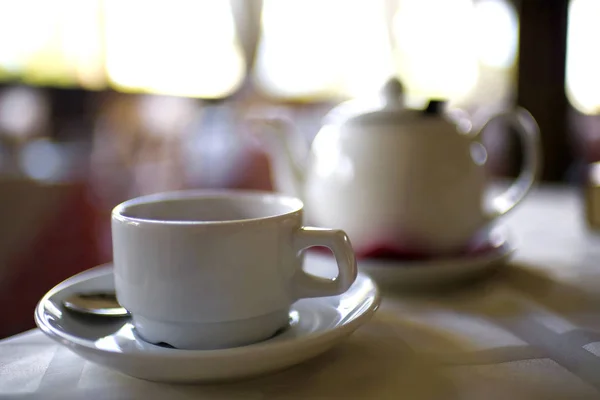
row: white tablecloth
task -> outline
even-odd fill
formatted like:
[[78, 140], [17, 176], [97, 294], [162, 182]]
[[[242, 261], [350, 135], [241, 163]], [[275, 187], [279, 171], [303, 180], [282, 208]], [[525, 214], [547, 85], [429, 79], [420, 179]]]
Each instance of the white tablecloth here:
[[361, 328], [344, 343], [317, 359], [276, 374], [236, 383], [215, 385], [171, 385], [148, 382], [127, 377], [83, 360], [66, 349], [56, 345], [36, 330], [0, 342], [0, 398], [63, 399], [269, 399], [322, 398], [385, 399], [565, 399], [600, 398], [600, 267], [600, 238], [586, 230], [579, 197], [575, 192], [560, 188], [545, 187], [539, 190], [506, 219], [520, 247], [511, 266], [495, 277], [457, 289], [425, 294], [403, 294], [387, 292], [381, 308], [371, 322]]

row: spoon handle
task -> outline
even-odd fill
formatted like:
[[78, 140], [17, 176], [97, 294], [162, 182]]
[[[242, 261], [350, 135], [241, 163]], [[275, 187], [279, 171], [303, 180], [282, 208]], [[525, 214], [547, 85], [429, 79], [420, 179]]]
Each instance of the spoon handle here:
[[119, 304], [116, 297], [116, 293], [108, 291], [104, 292], [74, 293], [63, 301], [64, 307], [72, 311], [84, 314], [88, 314], [100, 316], [113, 317], [129, 316], [129, 312]]

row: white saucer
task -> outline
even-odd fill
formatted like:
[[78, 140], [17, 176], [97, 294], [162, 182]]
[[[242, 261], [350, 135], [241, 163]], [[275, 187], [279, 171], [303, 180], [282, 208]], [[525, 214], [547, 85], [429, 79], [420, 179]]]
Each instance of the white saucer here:
[[86, 271], [64, 281], [51, 290], [42, 298], [35, 311], [35, 322], [46, 335], [88, 360], [131, 376], [154, 381], [183, 382], [227, 380], [259, 375], [292, 366], [322, 353], [338, 343], [367, 321], [378, 308], [380, 297], [376, 286], [368, 276], [361, 273], [349, 291], [342, 295], [332, 297], [300, 300], [293, 305], [290, 315], [290, 327], [269, 340], [247, 346], [221, 350], [200, 351], [179, 350], [150, 344], [139, 339], [129, 319], [100, 319], [90, 316], [78, 316], [63, 307], [61, 301], [74, 292], [101, 290], [114, 290], [112, 266], [106, 265]]
[[[371, 276], [380, 287], [408, 289], [412, 289], [450, 284], [483, 275], [505, 265], [514, 252], [515, 248], [506, 229], [497, 227], [482, 236], [482, 243], [487, 243], [489, 249], [478, 254], [444, 258], [421, 260], [362, 259], [358, 261], [359, 270]], [[320, 254], [310, 254], [308, 258], [311, 270], [335, 270], [335, 262], [331, 256]]]

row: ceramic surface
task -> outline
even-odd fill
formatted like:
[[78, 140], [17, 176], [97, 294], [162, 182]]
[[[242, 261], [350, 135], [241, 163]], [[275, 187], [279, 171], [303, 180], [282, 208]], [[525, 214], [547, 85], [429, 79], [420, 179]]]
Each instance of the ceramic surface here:
[[360, 326], [369, 320], [378, 307], [380, 299], [376, 286], [368, 276], [360, 274], [347, 292], [338, 296], [298, 300], [291, 308], [289, 327], [268, 340], [248, 346], [219, 350], [181, 350], [150, 344], [140, 339], [130, 319], [100, 319], [96, 317], [84, 318], [63, 308], [62, 301], [74, 292], [102, 290], [114, 290], [113, 266], [107, 265], [81, 273], [59, 284], [42, 298], [35, 311], [35, 320], [39, 328], [48, 336], [88, 360], [128, 375], [148, 380], [172, 382], [192, 382], [236, 379], [263, 374], [295, 365], [323, 353], [344, 339]]
[[[450, 254], [463, 246], [482, 229], [486, 229], [496, 218], [510, 210], [524, 198], [535, 181], [540, 168], [539, 130], [534, 119], [526, 110], [519, 108], [495, 116], [482, 126], [476, 126], [464, 116], [452, 119], [442, 111], [439, 104], [421, 111], [404, 108], [401, 88], [389, 84], [378, 102], [372, 102], [365, 106], [354, 106], [350, 103], [340, 105], [327, 116], [324, 125], [316, 136], [306, 160], [294, 160], [292, 144], [287, 142], [293, 131], [289, 122], [275, 118], [267, 121], [261, 132], [274, 164], [274, 180], [279, 191], [301, 197], [305, 201], [307, 222], [320, 226], [334, 226], [344, 230], [349, 236], [359, 257], [381, 247], [399, 251], [426, 251], [433, 254]], [[481, 135], [488, 123], [500, 119], [520, 134], [524, 157], [523, 169], [519, 177], [509, 189], [488, 204], [484, 201], [486, 184], [485, 167], [487, 153], [481, 142]]]
[[[303, 203], [297, 199], [271, 193], [236, 191], [182, 191], [145, 196], [125, 202], [115, 208], [112, 215], [112, 226], [116, 292], [119, 303], [131, 313], [138, 332], [145, 340], [156, 343], [164, 342], [181, 349], [212, 349], [246, 345], [269, 337], [286, 324], [290, 305], [300, 298], [338, 295], [346, 291], [356, 278], [357, 268], [351, 244], [343, 231], [302, 226], [303, 218]], [[301, 250], [312, 246], [323, 246], [332, 249], [339, 266], [339, 276], [334, 279], [325, 279], [303, 272]]]

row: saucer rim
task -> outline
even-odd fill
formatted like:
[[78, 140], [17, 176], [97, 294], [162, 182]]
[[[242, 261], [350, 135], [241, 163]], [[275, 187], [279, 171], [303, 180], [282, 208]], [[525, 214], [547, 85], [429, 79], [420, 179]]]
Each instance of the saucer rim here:
[[466, 255], [444, 256], [422, 260], [383, 259], [371, 258], [364, 258], [357, 261], [360, 268], [365, 268], [370, 269], [375, 268], [379, 269], [392, 268], [407, 270], [419, 269], [423, 270], [441, 268], [445, 268], [445, 265], [451, 263], [459, 263], [463, 266], [469, 264], [491, 263], [507, 259], [516, 252], [517, 248], [513, 236], [507, 226], [496, 226], [488, 230], [487, 237], [493, 232], [500, 232], [502, 235], [502, 240], [500, 244], [490, 249], [472, 256]]
[[[42, 297], [36, 306], [34, 314], [34, 319], [37, 326], [45, 335], [62, 345], [75, 351], [110, 353], [116, 357], [139, 357], [196, 358], [200, 357], [221, 358], [236, 357], [254, 353], [270, 351], [275, 352], [290, 346], [298, 347], [308, 343], [312, 345], [316, 343], [327, 342], [333, 337], [343, 336], [352, 332], [365, 323], [369, 321], [379, 308], [382, 300], [381, 292], [375, 280], [365, 273], [359, 272], [357, 278], [365, 279], [373, 285], [373, 289], [368, 297], [372, 298], [368, 307], [362, 307], [359, 312], [350, 319], [330, 329], [320, 332], [294, 338], [287, 341], [273, 343], [268, 340], [244, 346], [223, 349], [197, 350], [173, 349], [156, 346], [156, 351], [125, 352], [120, 350], [102, 349], [90, 345], [91, 342], [65, 332], [59, 333], [45, 322], [43, 317], [46, 303], [52, 296], [68, 287], [90, 279], [87, 275], [93, 273], [95, 277], [112, 274], [113, 263], [105, 263], [76, 274], [57, 284]], [[323, 298], [314, 298], [313, 300], [319, 301]]]

